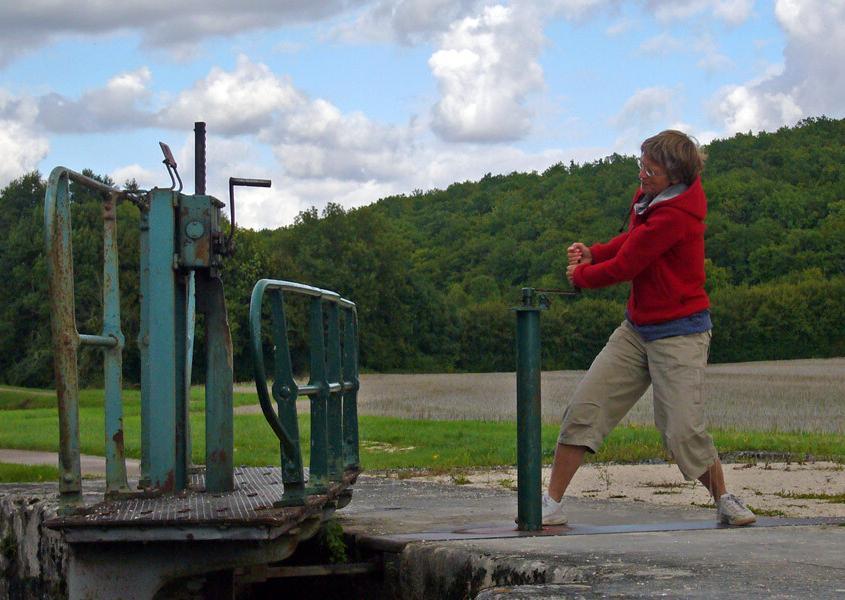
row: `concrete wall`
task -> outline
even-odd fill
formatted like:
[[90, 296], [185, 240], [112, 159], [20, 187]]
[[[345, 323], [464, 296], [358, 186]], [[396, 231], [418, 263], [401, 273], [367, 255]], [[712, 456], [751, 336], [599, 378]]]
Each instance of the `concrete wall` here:
[[66, 574], [68, 552], [60, 533], [45, 528], [42, 522], [56, 515], [57, 503], [56, 484], [0, 484], [0, 598], [32, 600], [67, 598]]

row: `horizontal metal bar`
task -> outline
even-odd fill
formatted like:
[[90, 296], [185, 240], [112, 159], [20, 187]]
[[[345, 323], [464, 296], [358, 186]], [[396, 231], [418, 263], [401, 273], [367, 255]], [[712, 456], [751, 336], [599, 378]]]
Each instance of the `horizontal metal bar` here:
[[118, 344], [118, 340], [112, 336], [101, 336], [97, 335], [79, 334], [79, 341], [80, 345], [87, 345], [105, 347], [116, 347]]
[[319, 297], [326, 301], [335, 303], [340, 307], [355, 311], [357, 307], [353, 302], [342, 297], [335, 292], [295, 282], [280, 280], [263, 279], [255, 285], [262, 284], [264, 289], [272, 290], [275, 289], [285, 292], [294, 293], [311, 297]]
[[70, 180], [90, 188], [93, 189], [110, 194], [121, 192], [118, 189], [93, 179], [69, 169], [64, 169]]
[[304, 385], [297, 388], [298, 395], [303, 395], [310, 396], [318, 394], [321, 390], [321, 387], [317, 385]]
[[[347, 391], [356, 389], [356, 383], [353, 381], [349, 381], [345, 382], [329, 382], [328, 389], [330, 393], [334, 393], [343, 391]], [[323, 388], [319, 385], [308, 384], [308, 385], [297, 386], [297, 395], [311, 396], [319, 393]]]

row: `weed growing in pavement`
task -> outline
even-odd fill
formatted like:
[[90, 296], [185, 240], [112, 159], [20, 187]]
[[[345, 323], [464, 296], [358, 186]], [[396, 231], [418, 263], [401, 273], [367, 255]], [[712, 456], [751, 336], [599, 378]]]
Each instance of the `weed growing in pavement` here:
[[601, 463], [598, 467], [598, 476], [601, 481], [605, 483], [606, 491], [609, 491], [611, 484], [611, 478], [608, 466], [604, 463]]
[[515, 491], [517, 488], [516, 482], [510, 478], [503, 478], [498, 481], [499, 485], [504, 488], [513, 491]]
[[845, 503], [845, 493], [841, 494], [808, 493], [807, 493], [802, 493], [781, 491], [774, 494], [782, 498], [809, 500], [819, 500], [831, 503]]
[[748, 505], [748, 507], [755, 515], [759, 516], [782, 517], [787, 516], [785, 512], [777, 509], [765, 509]]

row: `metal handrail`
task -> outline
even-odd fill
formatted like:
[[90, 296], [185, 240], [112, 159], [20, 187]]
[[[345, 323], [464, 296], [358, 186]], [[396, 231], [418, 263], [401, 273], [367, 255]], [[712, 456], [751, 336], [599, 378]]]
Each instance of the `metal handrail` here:
[[[262, 279], [254, 286], [250, 304], [251, 347], [253, 359], [256, 388], [263, 414], [280, 441], [284, 495], [277, 505], [302, 505], [307, 495], [324, 491], [328, 481], [341, 481], [344, 470], [359, 470], [357, 415], [358, 368], [357, 313], [356, 305], [335, 292], [289, 281]], [[284, 294], [293, 294], [309, 298], [310, 381], [304, 385], [298, 385], [294, 378], [288, 340], [284, 304]], [[278, 406], [278, 412], [273, 408], [264, 361], [261, 327], [262, 302], [266, 292], [270, 293], [274, 350], [274, 380], [271, 393]], [[311, 464], [308, 484], [306, 488], [295, 401], [300, 394], [311, 398]], [[340, 325], [341, 308], [344, 314], [342, 329]], [[324, 329], [324, 313], [328, 319]]]
[[[61, 497], [66, 504], [81, 501], [81, 475], [79, 429], [78, 351], [83, 344], [104, 348], [106, 494], [128, 492], [124, 450], [121, 390], [122, 384], [122, 352], [125, 340], [120, 328], [120, 314], [116, 211], [117, 200], [125, 193], [65, 167], [55, 167], [50, 175], [45, 195], [45, 240], [51, 303], [51, 320], [60, 429], [59, 464]], [[100, 335], [79, 334], [76, 324], [73, 273], [72, 237], [69, 186], [70, 181], [104, 194], [103, 208], [104, 242], [103, 269], [103, 329]]]

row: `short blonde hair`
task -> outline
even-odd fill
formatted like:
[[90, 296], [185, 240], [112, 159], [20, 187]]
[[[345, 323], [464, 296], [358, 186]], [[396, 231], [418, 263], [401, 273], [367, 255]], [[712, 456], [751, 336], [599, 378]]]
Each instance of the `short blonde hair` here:
[[671, 182], [683, 182], [690, 185], [703, 171], [706, 155], [701, 151], [695, 138], [677, 130], [666, 130], [645, 140], [641, 146], [642, 154], [658, 164], [664, 169]]

